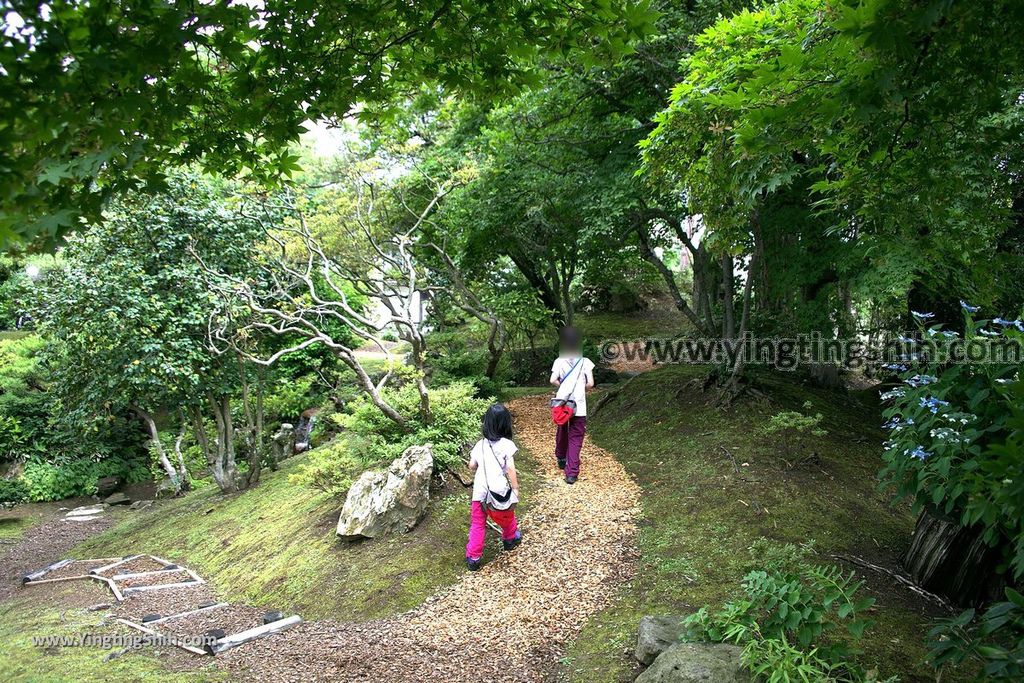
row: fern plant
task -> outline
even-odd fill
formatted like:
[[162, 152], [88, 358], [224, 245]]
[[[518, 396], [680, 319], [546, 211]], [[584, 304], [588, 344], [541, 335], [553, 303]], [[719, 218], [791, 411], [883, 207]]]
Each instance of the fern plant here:
[[[862, 585], [853, 572], [846, 572], [839, 567], [805, 562], [805, 556], [811, 551], [784, 545], [783, 551], [767, 553], [773, 559], [767, 568], [750, 571], [742, 581], [743, 595], [727, 602], [714, 613], [705, 607], [684, 620], [684, 640], [734, 643], [743, 647], [743, 663], [758, 679], [775, 682], [794, 681], [875, 681], [852, 660], [860, 652], [854, 646], [871, 622], [864, 615], [874, 603], [873, 598], [856, 596]], [[766, 555], [764, 545], [755, 544], [755, 551]]]

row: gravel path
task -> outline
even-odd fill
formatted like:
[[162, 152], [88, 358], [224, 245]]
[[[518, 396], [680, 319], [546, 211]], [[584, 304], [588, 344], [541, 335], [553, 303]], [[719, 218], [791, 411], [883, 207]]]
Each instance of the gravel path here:
[[[619, 585], [634, 575], [639, 489], [612, 455], [585, 440], [582, 456], [582, 475], [574, 487], [566, 484], [552, 457], [553, 431], [545, 395], [511, 401], [517, 441], [539, 461], [539, 487], [522, 492], [533, 504], [521, 521], [525, 541], [512, 553], [502, 553], [476, 573], [466, 573], [458, 582], [434, 595], [416, 609], [390, 619], [358, 623], [324, 621], [306, 622], [281, 634], [251, 642], [217, 656], [216, 664], [229, 670], [234, 680], [303, 681], [371, 681], [378, 683], [487, 681], [524, 683], [555, 680], [560, 654], [590, 616], [610, 604]], [[59, 519], [39, 526], [17, 546], [17, 561], [0, 560], [0, 571], [8, 578], [0, 592], [15, 588], [21, 574], [63, 557], [72, 546], [110, 524], [106, 519], [72, 525]], [[173, 614], [216, 599], [210, 585], [133, 595], [114, 611], [119, 616], [138, 619], [146, 613]], [[234, 604], [228, 608], [173, 624], [175, 634], [200, 633], [213, 626], [234, 632], [260, 624], [262, 610]], [[172, 668], [188, 668], [191, 656], [179, 651]], [[500, 544], [497, 533], [488, 531], [488, 544]]]
[[105, 516], [96, 519], [82, 522], [56, 518], [27, 530], [23, 538], [11, 547], [7, 555], [0, 559], [0, 601], [8, 599], [21, 587], [21, 579], [26, 573], [43, 568], [56, 561], [68, 556], [68, 551], [79, 543], [102, 531], [114, 523], [111, 517]]
[[[396, 618], [358, 624], [323, 621], [307, 623], [271, 638], [257, 641], [219, 656], [218, 661], [246, 680], [411, 682], [416, 681], [550, 681], [556, 677], [558, 660], [565, 644], [574, 638], [587, 618], [611, 603], [618, 585], [631, 577], [635, 569], [635, 519], [638, 512], [639, 489], [611, 454], [585, 441], [582, 476], [575, 486], [566, 486], [552, 456], [553, 436], [546, 396], [520, 399], [511, 403], [518, 443], [540, 460], [541, 487], [524, 493], [534, 504], [521, 522], [525, 537], [522, 545], [428, 599], [422, 606]], [[498, 544], [497, 535], [489, 531], [488, 543]]]

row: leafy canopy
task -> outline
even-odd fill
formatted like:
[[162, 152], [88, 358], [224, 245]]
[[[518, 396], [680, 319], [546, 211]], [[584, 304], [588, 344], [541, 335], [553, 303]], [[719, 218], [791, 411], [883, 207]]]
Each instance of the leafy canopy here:
[[593, 57], [626, 51], [629, 40], [647, 30], [653, 16], [644, 0], [588, 0], [479, 3], [473, 0], [429, 0], [413, 3], [287, 0], [266, 0], [260, 3], [141, 0], [85, 2], [62, 0], [46, 3], [2, 0], [0, 7], [6, 21], [0, 48], [0, 194], [0, 246], [42, 240], [50, 244], [84, 223], [100, 221], [103, 202], [116, 191], [161, 184], [166, 166], [199, 162], [207, 169], [265, 180], [297, 170], [297, 157], [286, 149], [303, 131], [303, 121], [347, 116], [358, 103], [379, 118], [391, 104], [425, 83], [472, 93], [502, 94], [529, 80], [529, 68], [540, 54], [563, 53], [582, 48]]

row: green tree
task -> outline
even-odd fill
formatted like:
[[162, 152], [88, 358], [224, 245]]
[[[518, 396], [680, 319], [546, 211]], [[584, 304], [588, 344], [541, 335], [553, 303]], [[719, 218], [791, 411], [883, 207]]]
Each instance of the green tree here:
[[0, 9], [6, 20], [0, 50], [0, 86], [6, 94], [0, 103], [0, 188], [0, 245], [42, 239], [51, 244], [84, 222], [99, 223], [104, 202], [115, 193], [135, 188], [161, 186], [167, 165], [198, 163], [213, 171], [267, 179], [296, 170], [297, 157], [288, 150], [308, 120], [348, 116], [359, 104], [373, 105], [374, 115], [426, 81], [451, 90], [493, 95], [508, 92], [525, 83], [538, 56], [584, 49], [595, 57], [623, 52], [629, 40], [645, 31], [653, 17], [643, 0], [591, 0], [482, 3], [464, 0], [430, 0], [416, 3], [360, 2], [307, 3], [296, 0], [267, 0], [261, 3], [140, 0], [84, 3], [67, 0], [45, 3], [3, 0]]
[[[242, 273], [252, 267], [253, 249], [259, 236], [254, 225], [231, 210], [216, 187], [196, 175], [173, 177], [169, 193], [127, 195], [112, 208], [105, 222], [72, 239], [64, 253], [64, 267], [46, 281], [43, 333], [52, 341], [56, 386], [70, 408], [85, 421], [131, 409], [142, 421], [149, 432], [151, 447], [163, 470], [179, 487], [187, 484], [184, 460], [173, 463], [162, 445], [159, 429], [177, 419], [191, 425], [194, 437], [205, 453], [214, 479], [225, 492], [238, 487], [232, 399], [248, 389], [251, 369], [238, 355], [213, 353], [208, 341], [208, 322], [220, 300], [207, 288], [194, 252], [219, 265], [225, 272]], [[249, 468], [257, 476], [261, 454], [249, 452]], [[207, 416], [212, 416], [217, 438], [207, 437]], [[254, 420], [245, 395], [247, 429]]]

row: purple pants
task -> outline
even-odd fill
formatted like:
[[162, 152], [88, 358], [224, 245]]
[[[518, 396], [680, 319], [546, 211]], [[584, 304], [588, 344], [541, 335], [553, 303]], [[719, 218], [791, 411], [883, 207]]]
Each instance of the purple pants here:
[[566, 460], [565, 475], [569, 476], [578, 477], [580, 469], [580, 453], [586, 430], [586, 416], [574, 416], [564, 425], [556, 425], [555, 446], [555, 454], [558, 459], [564, 458]]

